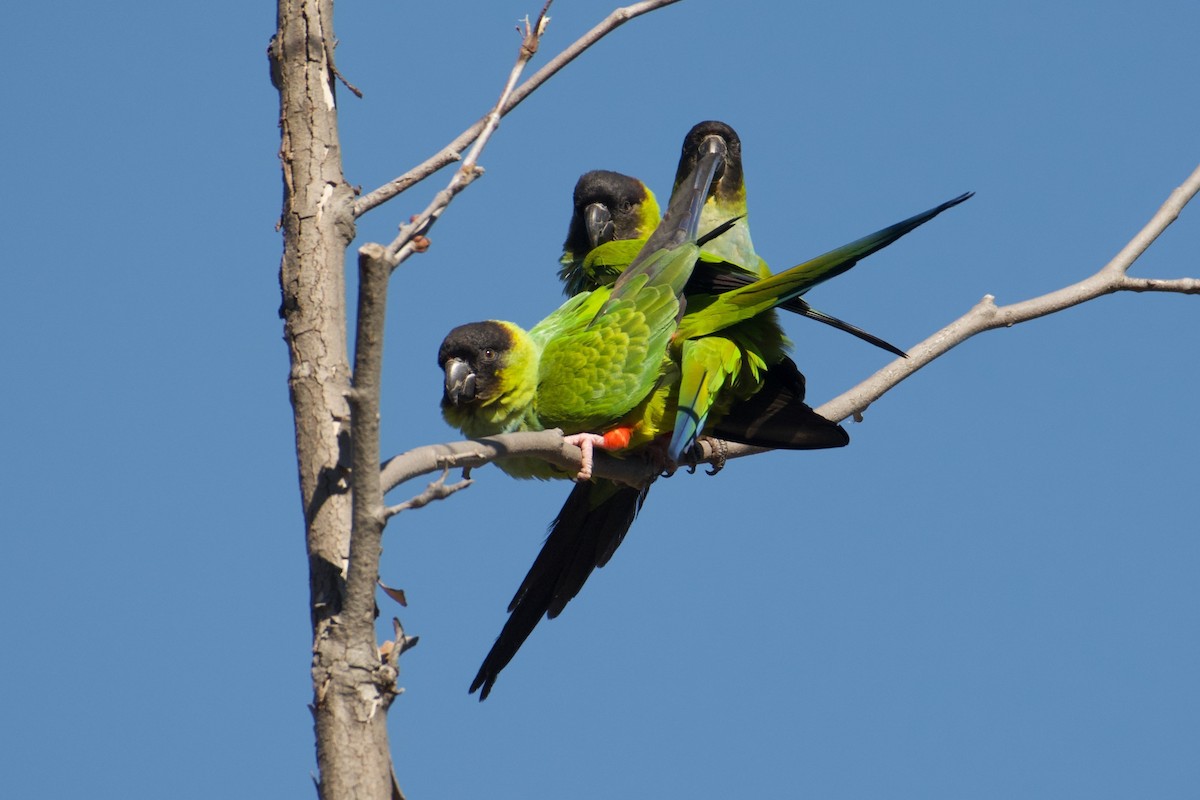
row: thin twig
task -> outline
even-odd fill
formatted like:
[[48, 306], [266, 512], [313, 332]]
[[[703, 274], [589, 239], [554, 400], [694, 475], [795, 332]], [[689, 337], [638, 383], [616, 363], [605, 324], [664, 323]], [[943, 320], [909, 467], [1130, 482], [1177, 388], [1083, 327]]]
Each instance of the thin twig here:
[[429, 243], [422, 240], [457, 194], [473, 182], [483, 171], [477, 164], [479, 156], [498, 126], [507, 104], [526, 65], [537, 51], [549, 20], [546, 15], [552, 0], [548, 0], [532, 27], [526, 18], [524, 37], [516, 60], [497, 103], [485, 118], [484, 125], [466, 158], [451, 180], [448, 186], [436, 195], [428, 207], [400, 229], [400, 235], [387, 247], [386, 256], [393, 269], [415, 252], [426, 249]]
[[[499, 110], [500, 116], [504, 116], [561, 69], [602, 38], [631, 19], [659, 8], [679, 2], [679, 0], [647, 0], [616, 10], [560, 53], [513, 91]], [[406, 173], [362, 196], [353, 205], [353, 216], [358, 217], [398, 195], [448, 165], [460, 159], [463, 151], [479, 136], [487, 123], [490, 113], [470, 126], [440, 151]]]
[[384, 513], [385, 519], [389, 519], [393, 516], [407, 510], [420, 508], [434, 501], [444, 499], [469, 486], [473, 483], [472, 479], [466, 478], [456, 483], [449, 485], [445, 483], [451, 468], [447, 465], [438, 479], [430, 483], [423, 492], [407, 501], [387, 508]]
[[338, 70], [334, 57], [334, 50], [337, 45], [336, 40], [331, 44], [326, 40], [326, 55], [329, 71], [336, 78], [350, 91], [359, 99], [363, 99], [363, 92], [353, 84]]

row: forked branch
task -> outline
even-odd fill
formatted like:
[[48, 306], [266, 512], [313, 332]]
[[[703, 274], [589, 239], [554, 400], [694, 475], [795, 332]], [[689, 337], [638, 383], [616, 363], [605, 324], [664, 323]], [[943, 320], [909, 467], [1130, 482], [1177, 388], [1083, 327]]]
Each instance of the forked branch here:
[[426, 209], [400, 228], [400, 234], [387, 248], [386, 257], [393, 269], [414, 253], [427, 246], [424, 240], [425, 235], [457, 195], [484, 172], [478, 165], [479, 156], [495, 131], [525, 67], [538, 50], [549, 19], [546, 15], [552, 0], [547, 0], [535, 23], [531, 24], [526, 17], [523, 40], [515, 63], [495, 106], [484, 118], [482, 128], [465, 160], [455, 173], [448, 186], [437, 194]]

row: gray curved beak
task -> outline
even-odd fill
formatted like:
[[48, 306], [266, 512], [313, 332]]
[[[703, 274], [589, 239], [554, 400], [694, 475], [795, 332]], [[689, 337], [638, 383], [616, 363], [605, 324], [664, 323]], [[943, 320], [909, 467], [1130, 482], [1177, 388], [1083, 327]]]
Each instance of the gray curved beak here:
[[724, 167], [724, 160], [727, 155], [727, 144], [724, 139], [720, 136], [713, 134], [705, 137], [701, 144], [700, 151], [701, 154], [712, 154], [719, 157], [718, 164], [714, 172], [714, 176], [718, 177], [723, 173]]
[[615, 227], [609, 209], [600, 203], [592, 203], [584, 209], [584, 219], [590, 246], [594, 248], [615, 238]]
[[444, 391], [446, 400], [456, 406], [461, 403], [473, 401], [475, 395], [476, 377], [467, 363], [457, 358], [452, 358], [447, 360], [444, 367], [445, 375]]

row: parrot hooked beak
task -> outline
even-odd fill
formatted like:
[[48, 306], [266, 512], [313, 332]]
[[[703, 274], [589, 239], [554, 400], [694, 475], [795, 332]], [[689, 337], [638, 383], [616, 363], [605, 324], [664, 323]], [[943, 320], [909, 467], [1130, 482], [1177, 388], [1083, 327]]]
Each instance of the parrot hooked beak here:
[[590, 246], [594, 249], [600, 245], [615, 240], [615, 225], [609, 209], [603, 203], [592, 203], [585, 208], [584, 219]]
[[457, 358], [447, 360], [444, 367], [445, 375], [445, 382], [444, 387], [445, 397], [455, 406], [472, 401], [475, 397], [476, 381], [476, 376], [465, 361]]

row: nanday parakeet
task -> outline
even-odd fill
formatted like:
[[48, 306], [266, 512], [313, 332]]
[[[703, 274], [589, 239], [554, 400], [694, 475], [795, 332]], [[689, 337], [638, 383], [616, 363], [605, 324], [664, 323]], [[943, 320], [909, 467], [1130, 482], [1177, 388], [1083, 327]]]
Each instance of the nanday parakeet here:
[[[578, 482], [552, 525], [544, 546], [509, 605], [509, 617], [471, 685], [471, 691], [481, 690], [481, 700], [486, 698], [500, 671], [506, 666], [543, 616], [554, 618], [577, 593], [595, 568], [602, 567], [615, 552], [645, 499], [648, 486], [630, 487], [603, 478]], [[602, 289], [615, 283], [641, 249], [646, 236], [658, 223], [658, 204], [652, 192], [639, 182], [617, 173], [597, 171], [583, 177], [575, 190], [575, 208], [561, 262], [560, 276], [573, 293]], [[787, 341], [776, 325], [776, 339], [756, 346], [779, 351], [779, 360], [765, 376], [755, 376], [758, 387], [766, 383], [778, 385], [770, 402], [764, 397], [743, 416], [745, 423], [728, 428], [729, 437], [766, 446], [825, 447], [843, 446], [849, 439], [841, 427], [815, 414], [804, 402], [804, 377], [781, 352]], [[728, 219], [713, 226], [724, 230], [737, 222]], [[680, 182], [672, 196], [676, 197], [689, 180]], [[699, 153], [705, 145], [698, 139], [692, 145]]]
[[[764, 409], [798, 407], [803, 395], [803, 377], [784, 355], [789, 345], [772, 310], [760, 307], [738, 320], [699, 334], [695, 326], [687, 336], [678, 336], [682, 377], [680, 404], [668, 456], [677, 462], [709, 419], [727, 418], [710, 431], [714, 436], [765, 446], [802, 448], [837, 446], [846, 442], [812, 437], [803, 420], [793, 420], [790, 429], [775, 427], [776, 441], [767, 440], [773, 431], [763, 423], [779, 416], [763, 414]], [[755, 253], [749, 232], [740, 138], [730, 126], [716, 120], [696, 124], [685, 136], [676, 175], [677, 186], [694, 167], [700, 152], [697, 143], [716, 137], [726, 144], [726, 156], [710, 187], [701, 214], [700, 229], [733, 221], [733, 229], [707, 243], [686, 289], [689, 313], [704, 307], [711, 295], [736, 289], [770, 276], [766, 263]], [[637, 249], [637, 240], [618, 238], [643, 236], [653, 218], [654, 194], [636, 179], [606, 170], [584, 174], [575, 187], [572, 217], [559, 272], [568, 292], [609, 283]], [[877, 338], [813, 309], [798, 297], [818, 282], [849, 269], [858, 259], [827, 258], [809, 262], [796, 285], [776, 305], [836, 326], [902, 356], [903, 352]], [[776, 434], [803, 432], [790, 440]], [[768, 397], [778, 389], [783, 394], [772, 402]], [[751, 397], [758, 399], [754, 406], [743, 405]]]
[[[512, 324], [493, 321], [458, 327], [445, 338], [437, 358], [446, 378], [442, 406], [445, 419], [471, 436], [554, 426], [567, 430], [604, 429], [608, 423], [641, 425], [651, 439], [670, 418], [678, 371], [667, 351], [667, 339], [679, 320], [681, 291], [697, 258], [696, 225], [712, 174], [718, 169], [723, 147], [718, 140], [698, 163], [693, 180], [674, 194], [666, 216], [629, 267], [610, 285], [576, 295], [527, 334]], [[572, 598], [595, 567], [605, 563], [632, 522], [646, 491], [608, 481], [580, 482], [553, 526], [555, 530], [510, 606], [511, 616], [471, 686], [485, 700], [497, 676], [545, 613], [553, 617]], [[512, 474], [548, 476], [545, 468], [525, 462], [514, 467], [512, 459], [499, 465]], [[554, 578], [535, 587], [538, 597], [528, 596], [543, 567], [553, 570]], [[578, 409], [555, 398], [567, 394], [584, 399]], [[609, 418], [598, 423], [593, 415], [602, 413]], [[630, 387], [613, 390], [613, 381]], [[614, 340], [605, 347], [604, 336]]]
[[[675, 368], [666, 351], [680, 318], [682, 290], [695, 263], [698, 248], [696, 232], [699, 211], [713, 173], [719, 168], [723, 143], [714, 138], [712, 148], [698, 161], [693, 181], [676, 192], [666, 215], [633, 262], [612, 285], [574, 296], [527, 332], [511, 322], [492, 320], [457, 327], [448, 334], [439, 349], [438, 362], [445, 376], [442, 410], [447, 421], [471, 437], [515, 431], [560, 428], [569, 435], [629, 429], [631, 447], [651, 441], [662, 432]], [[501, 461], [503, 469], [518, 476], [555, 476], [553, 469]]]
[[[544, 614], [553, 619], [577, 593], [593, 569], [605, 564], [619, 545], [645, 497], [646, 487], [638, 489], [599, 479], [577, 484], [553, 525], [543, 549], [510, 604], [510, 616], [470, 689], [482, 689], [483, 700], [499, 674]], [[752, 302], [765, 293], [744, 291], [712, 307], [703, 299], [687, 308], [701, 312], [684, 316], [697, 339], [676, 337], [683, 363], [707, 364], [706, 371], [737, 371], [724, 363], [732, 343], [739, 356], [747, 351], [753, 356], [753, 343], [735, 342], [710, 334], [738, 327], [738, 320], [727, 309], [754, 307], [743, 320], [786, 301], [806, 307], [793, 298], [825, 277], [845, 271], [854, 263], [965, 198], [959, 199], [794, 269], [788, 277], [771, 285], [780, 296], [769, 303]], [[576, 211], [562, 260], [564, 281], [586, 287], [600, 264], [603, 284], [612, 283], [642, 243], [617, 237], [642, 236], [647, 221], [658, 217], [653, 194], [638, 182], [615, 173], [596, 173], [608, 184], [605, 202], [581, 204], [577, 186]], [[789, 359], [783, 358], [759, 377], [760, 383], [775, 384], [776, 392], [763, 391], [733, 402], [733, 410], [711, 431], [715, 436], [769, 446], [798, 446], [770, 441], [771, 420], [780, 417], [794, 429], [797, 409], [801, 408], [823, 426], [806, 446], [837, 446], [846, 442], [844, 431], [803, 406], [804, 379]], [[723, 263], [708, 286], [743, 287], [755, 278]], [[688, 447], [704, 423], [703, 417], [682, 412], [676, 423], [688, 432], [681, 441]], [[720, 237], [705, 245], [705, 259], [714, 248]], [[701, 400], [709, 411], [713, 398], [710, 394]], [[734, 277], [721, 283], [722, 269]], [[689, 411], [701, 398], [690, 398]], [[572, 252], [572, 236], [578, 244]]]

